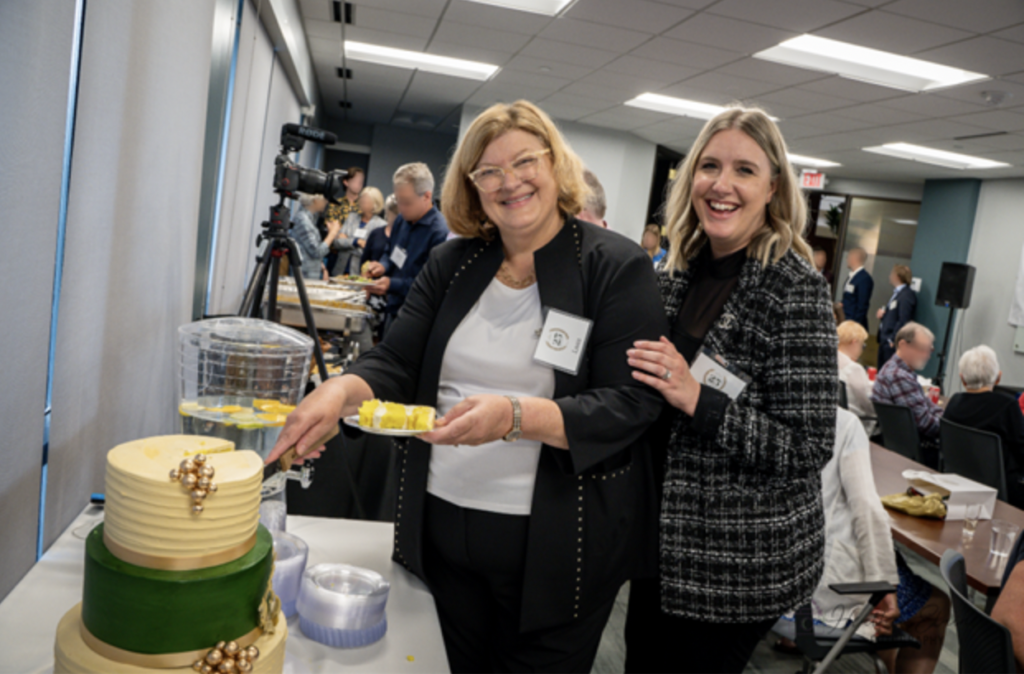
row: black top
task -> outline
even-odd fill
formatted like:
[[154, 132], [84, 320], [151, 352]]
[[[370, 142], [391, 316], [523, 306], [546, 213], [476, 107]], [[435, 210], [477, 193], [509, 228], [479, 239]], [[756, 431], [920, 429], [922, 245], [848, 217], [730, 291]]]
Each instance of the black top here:
[[738, 283], [740, 274], [747, 256], [747, 249], [743, 249], [719, 259], [714, 259], [709, 246], [705, 246], [695, 259], [692, 281], [672, 330], [671, 339], [688, 363], [692, 364], [708, 330], [718, 320], [727, 301]]
[[958, 393], [951, 398], [946, 407], [944, 419], [972, 428], [997, 434], [1001, 437], [1006, 472], [1008, 479], [1019, 474], [1024, 467], [1024, 415], [1016, 399], [1001, 392], [993, 391], [977, 393]]
[[[552, 241], [533, 255], [542, 305], [594, 321], [577, 376], [556, 370], [553, 400], [561, 409], [569, 450], [543, 446], [538, 464], [523, 579], [520, 629], [530, 631], [570, 623], [612, 599], [627, 579], [657, 573], [657, 504], [645, 432], [664, 407], [662, 394], [635, 379], [625, 353], [637, 339], [654, 340], [668, 333], [668, 323], [660, 303], [654, 269], [644, 251], [625, 237], [570, 217]], [[505, 257], [500, 240], [457, 238], [436, 247], [414, 282], [403, 307], [383, 341], [346, 371], [365, 379], [377, 399], [436, 406], [441, 366], [450, 337], [493, 279]], [[430, 584], [423, 570], [423, 516], [431, 447], [416, 438], [401, 446], [397, 468], [400, 478], [395, 527], [394, 559]]]

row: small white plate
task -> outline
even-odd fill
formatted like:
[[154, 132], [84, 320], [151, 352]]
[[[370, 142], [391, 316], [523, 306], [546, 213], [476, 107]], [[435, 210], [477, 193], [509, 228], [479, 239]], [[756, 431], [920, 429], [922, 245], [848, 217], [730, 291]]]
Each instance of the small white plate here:
[[351, 427], [356, 428], [366, 433], [376, 435], [396, 437], [416, 437], [430, 431], [405, 430], [393, 429], [383, 429], [379, 428], [365, 427], [359, 424], [359, 415], [357, 414], [343, 418], [343, 423]]

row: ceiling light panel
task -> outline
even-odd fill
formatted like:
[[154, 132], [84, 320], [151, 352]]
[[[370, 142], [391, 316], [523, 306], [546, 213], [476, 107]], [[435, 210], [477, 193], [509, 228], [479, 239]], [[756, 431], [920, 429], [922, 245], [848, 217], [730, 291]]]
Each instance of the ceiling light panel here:
[[862, 148], [863, 151], [960, 170], [971, 169], [988, 169], [1006, 167], [1011, 165], [1004, 163], [990, 160], [906, 143], [891, 143], [885, 145]]
[[477, 3], [490, 5], [515, 10], [550, 16], [558, 16], [562, 11], [575, 0], [469, 0]]
[[835, 40], [805, 34], [785, 41], [776, 46], [754, 54], [755, 58], [811, 70], [821, 71], [864, 82], [915, 92], [929, 91], [989, 79], [987, 75]]
[[409, 69], [414, 69], [446, 75], [484, 81], [489, 79], [499, 70], [499, 66], [478, 62], [401, 49], [387, 47], [352, 41], [345, 41], [344, 46], [346, 57], [353, 60]]

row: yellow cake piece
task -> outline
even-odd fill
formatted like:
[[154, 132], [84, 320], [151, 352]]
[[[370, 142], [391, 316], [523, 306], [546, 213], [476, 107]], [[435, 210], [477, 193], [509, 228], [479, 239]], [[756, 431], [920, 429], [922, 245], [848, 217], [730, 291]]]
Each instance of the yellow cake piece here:
[[423, 406], [413, 407], [411, 412], [408, 416], [408, 426], [410, 430], [421, 431], [430, 431], [434, 430], [435, 414], [434, 408]]
[[380, 416], [379, 428], [384, 429], [393, 429], [402, 430], [407, 427], [407, 418], [406, 409], [404, 405], [396, 403], [383, 403], [383, 412]]
[[380, 400], [372, 399], [364, 402], [359, 409], [359, 425], [366, 427], [373, 427], [374, 416], [375, 412], [382, 404]]
[[264, 413], [262, 414], [256, 414], [257, 417], [265, 422], [265, 425], [273, 427], [282, 426], [285, 424], [287, 416], [283, 414], [271, 413]]

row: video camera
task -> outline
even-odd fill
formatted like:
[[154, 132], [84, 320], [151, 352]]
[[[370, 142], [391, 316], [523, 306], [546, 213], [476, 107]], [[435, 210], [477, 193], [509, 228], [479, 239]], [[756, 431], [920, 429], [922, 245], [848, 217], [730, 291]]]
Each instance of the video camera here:
[[290, 123], [282, 125], [281, 136], [281, 150], [275, 160], [274, 191], [287, 198], [296, 198], [298, 192], [324, 195], [330, 203], [338, 203], [345, 197], [346, 188], [342, 181], [349, 175], [346, 170], [338, 169], [326, 172], [316, 169], [301, 166], [288, 157], [288, 153], [301, 151], [308, 140], [327, 145], [335, 144], [337, 140], [335, 134], [315, 128]]

